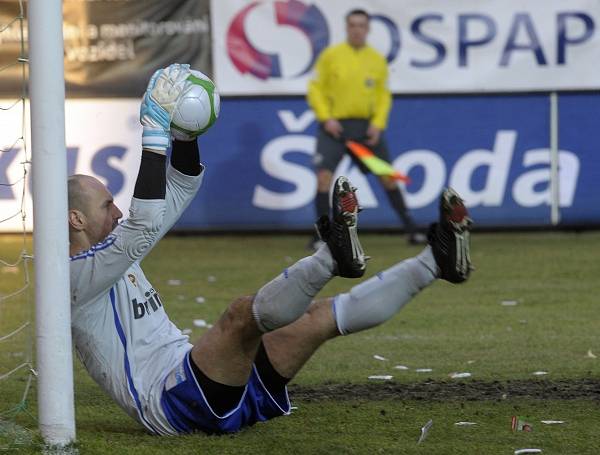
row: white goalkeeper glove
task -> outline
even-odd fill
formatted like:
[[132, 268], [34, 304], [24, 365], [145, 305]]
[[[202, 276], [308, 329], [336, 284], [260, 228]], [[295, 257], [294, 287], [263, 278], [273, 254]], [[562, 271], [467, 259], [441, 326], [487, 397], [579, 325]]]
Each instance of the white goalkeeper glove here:
[[143, 98], [140, 110], [140, 121], [143, 127], [142, 142], [142, 148], [164, 155], [170, 144], [170, 127], [173, 111], [176, 106], [179, 97], [186, 87], [186, 80], [190, 73], [190, 66], [186, 64], [173, 64], [164, 69], [157, 70], [150, 80]]

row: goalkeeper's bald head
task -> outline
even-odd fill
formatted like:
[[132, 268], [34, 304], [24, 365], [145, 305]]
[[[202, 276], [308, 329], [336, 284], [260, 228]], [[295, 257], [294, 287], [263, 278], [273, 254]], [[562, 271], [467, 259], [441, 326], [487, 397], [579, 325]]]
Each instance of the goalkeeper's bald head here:
[[87, 212], [86, 195], [87, 194], [85, 185], [84, 180], [90, 177], [85, 175], [79, 174], [69, 176], [68, 181], [68, 206], [69, 210], [79, 210], [85, 213]]
[[122, 213], [114, 203], [113, 196], [102, 182], [91, 176], [79, 174], [68, 177], [68, 212], [70, 245], [77, 244], [82, 248], [86, 249], [103, 240], [118, 224], [118, 220], [122, 217]]

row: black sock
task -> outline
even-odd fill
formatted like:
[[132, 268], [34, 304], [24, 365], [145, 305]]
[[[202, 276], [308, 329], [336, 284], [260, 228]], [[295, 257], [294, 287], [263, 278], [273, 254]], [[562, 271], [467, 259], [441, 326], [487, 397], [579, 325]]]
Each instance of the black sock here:
[[275, 391], [283, 389], [291, 379], [283, 376], [276, 371], [269, 359], [263, 344], [261, 342], [255, 360], [255, 365], [259, 374], [260, 378], [268, 391]]
[[386, 190], [386, 194], [391, 205], [403, 222], [405, 230], [408, 234], [412, 234], [415, 230], [415, 226], [414, 222], [408, 213], [402, 194], [398, 188], [391, 190]]
[[330, 208], [329, 205], [329, 192], [317, 192], [315, 199], [315, 206], [317, 214], [317, 219], [323, 215], [329, 215]]
[[198, 367], [190, 357], [190, 364], [193, 372], [204, 393], [206, 400], [214, 412], [217, 416], [222, 416], [233, 409], [240, 401], [246, 386], [231, 386], [219, 383], [207, 377]]
[[[317, 192], [315, 199], [315, 206], [317, 218], [318, 220], [321, 216], [326, 215], [329, 217], [330, 208], [329, 205], [329, 192]], [[316, 231], [313, 231], [313, 237], [311, 241], [312, 242], [319, 240], [319, 236]]]

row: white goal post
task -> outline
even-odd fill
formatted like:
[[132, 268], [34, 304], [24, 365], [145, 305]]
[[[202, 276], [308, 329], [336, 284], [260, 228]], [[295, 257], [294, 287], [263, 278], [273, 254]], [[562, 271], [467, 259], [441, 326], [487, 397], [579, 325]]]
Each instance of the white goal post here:
[[71, 330], [68, 247], [67, 202], [67, 169], [64, 104], [65, 98], [62, 23], [62, 0], [30, 0], [28, 4], [29, 88], [31, 119], [33, 202], [34, 227], [33, 231], [34, 245], [38, 390], [38, 409], [40, 430], [46, 444], [65, 446], [75, 440]]

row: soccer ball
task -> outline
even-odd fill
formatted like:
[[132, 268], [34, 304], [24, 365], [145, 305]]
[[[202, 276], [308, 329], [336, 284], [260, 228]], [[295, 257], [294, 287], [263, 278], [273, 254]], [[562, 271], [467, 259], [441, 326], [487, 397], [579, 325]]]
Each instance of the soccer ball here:
[[173, 112], [171, 124], [171, 132], [174, 138], [178, 139], [187, 140], [194, 138], [203, 133], [211, 127], [218, 117], [220, 109], [220, 97], [213, 82], [206, 75], [199, 71], [190, 69], [191, 73], [187, 79], [188, 88], [181, 95]]

